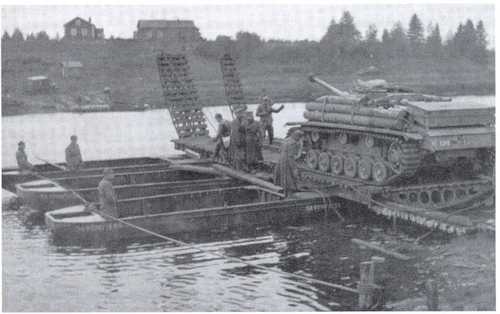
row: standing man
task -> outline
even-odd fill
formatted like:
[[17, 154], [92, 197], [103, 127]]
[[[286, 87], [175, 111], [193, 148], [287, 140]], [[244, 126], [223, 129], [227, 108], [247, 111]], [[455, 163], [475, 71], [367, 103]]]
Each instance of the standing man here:
[[28, 160], [25, 150], [25, 143], [21, 140], [18, 144], [18, 149], [16, 153], [16, 158], [18, 166], [21, 172], [25, 172], [33, 170], [33, 166]]
[[263, 131], [260, 123], [254, 120], [253, 113], [249, 111], [247, 116], [246, 137], [246, 161], [248, 168], [251, 172], [255, 171], [259, 162], [263, 160], [262, 151]]
[[79, 146], [77, 142], [77, 136], [73, 134], [70, 138], [71, 142], [67, 147], [65, 151], [65, 157], [67, 166], [70, 171], [74, 171], [78, 170], [81, 166], [82, 162], [82, 158]]
[[104, 176], [100, 182], [98, 186], [98, 194], [99, 198], [100, 210], [106, 214], [114, 217], [118, 217], [117, 204], [116, 205], [117, 200], [112, 183], [114, 176], [113, 170], [109, 168], [105, 168], [103, 172]]
[[297, 184], [298, 176], [297, 164], [296, 160], [301, 157], [302, 145], [301, 141], [303, 134], [303, 132], [299, 130], [295, 130], [291, 136], [285, 139], [281, 147], [279, 162], [276, 166], [274, 176], [274, 183], [279, 186], [283, 187], [286, 196], [289, 196], [293, 192], [298, 190]]
[[216, 113], [218, 114], [215, 114], [215, 118], [218, 124], [218, 128], [216, 137], [214, 138], [214, 142], [216, 142], [216, 145], [213, 158], [214, 159], [221, 156], [219, 156], [221, 148], [224, 152], [224, 155], [223, 153], [224, 159], [227, 155], [227, 150], [224, 141], [226, 139], [230, 136], [231, 132], [231, 123], [228, 121], [223, 119], [222, 115], [220, 113]]
[[260, 121], [263, 127], [265, 132], [267, 131], [269, 138], [269, 144], [272, 144], [274, 134], [273, 129], [273, 122], [272, 113], [278, 113], [285, 107], [282, 105], [277, 109], [273, 109], [273, 104], [271, 99], [267, 96], [263, 96], [261, 104], [258, 107], [256, 113], [257, 116], [260, 117]]
[[236, 118], [232, 121], [231, 125], [230, 142], [230, 149], [229, 147], [230, 154], [231, 164], [235, 170], [247, 170], [246, 163], [246, 135], [245, 108], [241, 107], [236, 110], [235, 111]]

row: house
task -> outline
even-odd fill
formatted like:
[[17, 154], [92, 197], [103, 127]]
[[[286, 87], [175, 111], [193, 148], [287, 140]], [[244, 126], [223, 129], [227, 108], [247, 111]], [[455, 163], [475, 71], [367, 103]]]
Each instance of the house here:
[[25, 92], [29, 94], [44, 94], [52, 92], [55, 88], [55, 86], [48, 77], [39, 75], [41, 76], [36, 76], [28, 77], [27, 79], [27, 83], [25, 87]]
[[137, 24], [137, 29], [134, 33], [134, 39], [139, 40], [143, 40], [166, 41], [190, 45], [195, 44], [202, 40], [199, 30], [191, 20], [139, 20]]
[[64, 24], [64, 39], [79, 40], [93, 40], [104, 39], [104, 33], [103, 28], [97, 28], [92, 22], [91, 18], [85, 20], [79, 17], [77, 17]]
[[82, 63], [78, 61], [64, 61], [62, 62], [61, 63], [62, 71], [62, 75], [64, 78], [79, 77], [81, 76], [81, 74], [83, 67]]

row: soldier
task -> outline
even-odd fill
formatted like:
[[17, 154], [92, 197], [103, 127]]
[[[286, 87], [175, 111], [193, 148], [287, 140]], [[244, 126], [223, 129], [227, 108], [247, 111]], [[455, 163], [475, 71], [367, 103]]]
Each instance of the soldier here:
[[104, 176], [100, 182], [98, 186], [98, 192], [100, 208], [101, 211], [106, 214], [114, 217], [118, 217], [117, 204], [116, 205], [117, 200], [112, 183], [114, 176], [113, 170], [109, 168], [105, 168], [103, 172]]
[[261, 104], [258, 107], [256, 113], [257, 116], [260, 117], [260, 121], [264, 129], [264, 132], [267, 131], [269, 138], [269, 144], [272, 144], [274, 133], [273, 126], [273, 122], [272, 113], [278, 113], [285, 107], [282, 105], [277, 109], [273, 109], [273, 104], [271, 99], [267, 96], [263, 96]]
[[230, 155], [232, 167], [236, 170], [246, 170], [246, 143], [246, 124], [244, 116], [245, 116], [245, 108], [241, 107], [236, 110], [235, 111], [236, 118], [232, 121], [231, 125], [230, 142]]
[[248, 112], [247, 118], [246, 133], [246, 161], [248, 168], [251, 172], [256, 170], [258, 163], [263, 160], [262, 154], [262, 150], [263, 132], [261, 124], [257, 121], [254, 120], [253, 113]]
[[18, 149], [16, 153], [16, 158], [18, 166], [21, 172], [24, 172], [33, 170], [33, 166], [28, 160], [25, 150], [25, 143], [21, 140], [18, 144]]
[[279, 186], [283, 187], [286, 196], [289, 196], [293, 192], [298, 190], [297, 183], [298, 176], [296, 159], [300, 158], [302, 147], [301, 139], [303, 135], [303, 131], [295, 130], [290, 137], [286, 138], [280, 149], [280, 156], [278, 164], [276, 166], [274, 176], [274, 183]]
[[221, 149], [225, 150], [224, 151], [224, 156], [226, 156], [226, 147], [224, 143], [224, 140], [228, 138], [230, 136], [231, 132], [231, 123], [228, 121], [223, 119], [222, 115], [220, 113], [216, 113], [218, 114], [215, 114], [215, 118], [218, 124], [218, 129], [216, 137], [214, 138], [214, 142], [216, 142], [216, 145], [214, 153], [213, 159], [215, 159], [220, 156], [219, 155]]
[[65, 157], [67, 166], [70, 171], [74, 171], [78, 170], [81, 166], [82, 162], [82, 158], [79, 146], [77, 142], [77, 136], [73, 134], [70, 138], [71, 142], [67, 147], [65, 151]]

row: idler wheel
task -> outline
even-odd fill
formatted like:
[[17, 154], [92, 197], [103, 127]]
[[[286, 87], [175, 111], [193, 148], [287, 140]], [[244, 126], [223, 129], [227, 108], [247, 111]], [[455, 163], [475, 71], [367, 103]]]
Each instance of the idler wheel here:
[[332, 173], [336, 174], [334, 175], [339, 175], [343, 173], [344, 163], [343, 158], [339, 155], [333, 155], [331, 158], [331, 167]]
[[365, 159], [361, 159], [359, 162], [358, 167], [358, 174], [360, 178], [367, 181], [370, 180], [372, 172], [372, 165], [370, 161], [370, 160]]
[[372, 169], [372, 174], [373, 178], [376, 182], [380, 183], [384, 182], [387, 178], [388, 174], [387, 168], [385, 164], [381, 162], [377, 162], [373, 164]]
[[388, 151], [387, 157], [393, 169], [397, 172], [401, 171], [401, 162], [403, 154], [402, 148], [400, 144], [398, 143], [392, 143], [389, 148]]
[[356, 176], [357, 172], [357, 163], [355, 158], [353, 157], [346, 157], [344, 161], [344, 172], [346, 176], [353, 178]]
[[306, 163], [309, 168], [313, 169], [317, 169], [318, 165], [319, 158], [318, 157], [319, 153], [315, 150], [309, 150], [306, 155]]
[[318, 169], [324, 172], [329, 172], [330, 170], [330, 154], [326, 152], [322, 152], [319, 154]]

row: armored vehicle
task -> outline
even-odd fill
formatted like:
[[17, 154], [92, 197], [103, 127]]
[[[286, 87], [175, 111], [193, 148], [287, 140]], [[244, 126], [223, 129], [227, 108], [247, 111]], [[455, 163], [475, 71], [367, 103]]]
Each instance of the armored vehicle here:
[[[297, 124], [305, 134], [303, 161], [300, 165], [301, 178], [329, 185], [343, 182], [384, 187], [384, 191], [391, 191], [391, 200], [396, 190], [396, 201], [443, 204], [466, 199], [482, 190], [491, 189], [492, 180], [484, 180], [486, 171], [491, 175], [494, 162], [495, 132], [494, 127], [494, 106], [455, 100], [448, 98], [422, 94], [394, 85], [360, 83], [352, 93], [339, 90], [315, 76], [310, 76], [310, 80], [328, 89], [333, 95], [322, 96], [306, 104], [305, 121]], [[403, 186], [419, 186], [419, 189], [404, 189]]]

